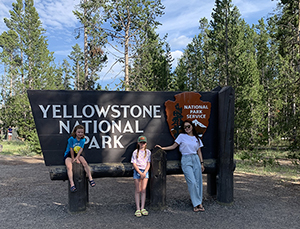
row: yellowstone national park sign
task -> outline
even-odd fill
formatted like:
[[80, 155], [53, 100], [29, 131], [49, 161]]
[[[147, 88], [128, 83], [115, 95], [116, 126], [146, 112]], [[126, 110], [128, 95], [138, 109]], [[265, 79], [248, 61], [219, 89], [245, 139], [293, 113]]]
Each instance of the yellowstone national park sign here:
[[[86, 143], [84, 150], [85, 157], [89, 163], [111, 163], [130, 162], [131, 155], [136, 146], [138, 136], [143, 135], [147, 136], [148, 142], [147, 148], [151, 150], [157, 144], [164, 146], [171, 145], [179, 132], [180, 120], [188, 119], [194, 122], [204, 144], [202, 150], [204, 158], [216, 158], [218, 151], [217, 145], [218, 137], [218, 91], [204, 92], [135, 92], [113, 91], [69, 91], [51, 90], [47, 91], [29, 90], [28, 94], [46, 166], [64, 165], [63, 156], [67, 142], [74, 126], [80, 124], [85, 127]], [[180, 154], [177, 149], [167, 153], [167, 160], [180, 160]]]

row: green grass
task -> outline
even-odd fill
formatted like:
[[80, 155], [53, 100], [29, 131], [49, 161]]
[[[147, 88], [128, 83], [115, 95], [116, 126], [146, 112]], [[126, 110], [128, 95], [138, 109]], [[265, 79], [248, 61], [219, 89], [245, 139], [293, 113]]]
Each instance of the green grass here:
[[31, 151], [29, 144], [21, 141], [0, 141], [0, 143], [2, 146], [2, 150], [0, 153], [0, 154], [5, 155], [23, 156], [33, 156], [37, 154], [32, 152]]
[[278, 150], [270, 149], [264, 149], [266, 150], [241, 151], [237, 151], [234, 156], [234, 158], [236, 161], [236, 171], [238, 172], [253, 173], [261, 175], [270, 175], [278, 177], [287, 180], [293, 181], [300, 182], [300, 164], [299, 166], [300, 161], [297, 159], [290, 159], [288, 151], [284, 150], [276, 149]]

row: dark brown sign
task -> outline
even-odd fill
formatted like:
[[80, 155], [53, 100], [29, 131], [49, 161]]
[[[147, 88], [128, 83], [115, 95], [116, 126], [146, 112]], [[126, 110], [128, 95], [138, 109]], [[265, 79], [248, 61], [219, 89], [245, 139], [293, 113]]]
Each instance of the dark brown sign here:
[[[145, 92], [105, 91], [89, 91], [29, 90], [28, 94], [43, 154], [46, 166], [57, 165], [64, 165], [63, 156], [67, 143], [67, 141], [74, 127], [79, 124], [85, 126], [86, 143], [84, 149], [84, 153], [86, 158], [89, 163], [115, 163], [130, 162], [131, 155], [136, 147], [137, 139], [140, 135], [146, 136], [148, 141], [147, 147], [151, 150], [158, 144], [165, 146], [173, 144], [174, 139], [168, 127], [177, 128], [179, 127], [168, 125], [167, 114], [169, 109], [177, 112], [182, 109], [182, 119], [190, 118], [196, 122], [199, 133], [205, 133], [202, 138], [204, 145], [203, 152], [204, 158], [215, 158], [217, 154], [216, 142], [217, 140], [218, 108], [217, 104], [218, 100], [218, 92], [189, 93], [173, 92]], [[177, 149], [168, 153], [167, 160], [180, 160], [180, 154]], [[175, 98], [174, 108], [168, 108]]]

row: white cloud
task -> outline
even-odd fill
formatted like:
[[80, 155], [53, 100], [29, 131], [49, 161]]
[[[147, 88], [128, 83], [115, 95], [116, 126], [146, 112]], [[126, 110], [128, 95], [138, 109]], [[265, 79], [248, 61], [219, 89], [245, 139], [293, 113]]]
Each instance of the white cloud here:
[[171, 52], [172, 57], [174, 60], [172, 64], [172, 68], [174, 71], [180, 58], [182, 57], [183, 53], [182, 51], [178, 50]]
[[276, 8], [277, 1], [265, 0], [233, 0], [233, 4], [238, 7], [239, 10], [243, 18], [250, 24], [257, 24], [259, 20], [263, 17], [268, 17], [269, 14], [273, 12]]
[[70, 53], [74, 50], [70, 49], [65, 49], [67, 50], [61, 50], [55, 51], [56, 56], [57, 55], [60, 55], [66, 57], [69, 55], [70, 55]]
[[162, 24], [158, 31], [162, 34], [169, 33], [169, 35], [174, 33], [177, 34], [182, 34], [183, 30], [186, 34], [185, 35], [195, 34], [194, 32], [198, 29], [200, 17], [201, 18], [205, 17], [209, 19], [210, 18], [211, 10], [214, 4], [214, 1], [198, 0], [183, 1], [181, 0], [166, 0], [161, 3], [165, 5], [165, 15], [158, 19]]
[[4, 22], [4, 18], [8, 18], [10, 17], [9, 10], [11, 10], [12, 6], [11, 8], [13, 2], [15, 1], [11, 0], [1, 0], [0, 3], [0, 34], [7, 29], [7, 28]]
[[190, 38], [184, 35], [180, 35], [182, 36], [172, 38], [169, 42], [170, 45], [172, 49], [175, 49], [185, 47], [192, 41], [192, 38]]
[[277, 1], [265, 0], [264, 1], [260, 0], [233, 0], [233, 4], [237, 6], [243, 16], [246, 16], [250, 14], [254, 14], [259, 12], [267, 10], [269, 12], [270, 12], [276, 7]]
[[[79, 5], [80, 0], [37, 0], [33, 2], [36, 9], [42, 22], [42, 25], [47, 31], [57, 33], [57, 31], [63, 31], [69, 33], [65, 31], [71, 30], [73, 32], [76, 27], [79, 27], [79, 23], [72, 11], [75, 9], [76, 5]], [[0, 4], [0, 32], [1, 32], [7, 29], [3, 21], [4, 17], [10, 18], [9, 10], [13, 10], [12, 3], [17, 2], [14, 0], [2, 0]]]
[[35, 6], [42, 22], [46, 29], [57, 30], [63, 30], [73, 28], [73, 29], [78, 25], [78, 21], [72, 12], [78, 4], [79, 4], [80, 0], [46, 0], [48, 1], [42, 0], [39, 0], [35, 1]]

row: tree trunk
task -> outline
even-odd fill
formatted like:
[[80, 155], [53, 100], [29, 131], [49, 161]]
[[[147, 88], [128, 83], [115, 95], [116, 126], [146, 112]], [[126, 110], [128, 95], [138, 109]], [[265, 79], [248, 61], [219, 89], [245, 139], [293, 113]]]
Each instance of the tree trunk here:
[[76, 74], [77, 78], [76, 82], [77, 80], [75, 87], [77, 87], [77, 90], [79, 90], [79, 69], [80, 71], [79, 66], [79, 61], [77, 61], [77, 71]]
[[270, 135], [271, 129], [271, 113], [270, 108], [271, 110], [270, 103], [270, 99], [268, 95], [268, 116], [267, 120], [268, 124], [267, 124], [268, 140], [268, 144], [270, 147], [271, 143], [271, 133]]
[[228, 55], [229, 57], [228, 52], [228, 10], [226, 5], [226, 15], [225, 30], [226, 37], [225, 46], [225, 50], [226, 66], [226, 79], [225, 86], [229, 85], [229, 68], [228, 63], [229, 65]]
[[298, 51], [300, 54], [300, 44], [299, 46], [300, 38], [300, 0], [298, 2], [298, 34], [297, 38], [298, 44]]
[[[84, 73], [85, 77], [84, 88], [86, 91], [88, 88], [88, 49], [87, 45], [88, 47], [87, 40], [87, 29], [85, 24], [84, 26]], [[86, 15], [86, 9], [84, 9], [84, 18]], [[88, 0], [84, 0], [84, 3], [88, 2], [86, 1]]]
[[[10, 64], [10, 77], [11, 75], [10, 82], [10, 97], [14, 96], [13, 95], [13, 69], [12, 64]], [[10, 58], [10, 62], [12, 63], [13, 57], [12, 58], [12, 54], [11, 52]]]
[[130, 21], [129, 8], [127, 5], [128, 19], [128, 24], [126, 25], [125, 36], [125, 90], [128, 91], [129, 89], [129, 58], [129, 37]]
[[23, 87], [23, 94], [26, 90], [24, 78], [24, 63], [23, 52], [21, 49], [21, 79]]

